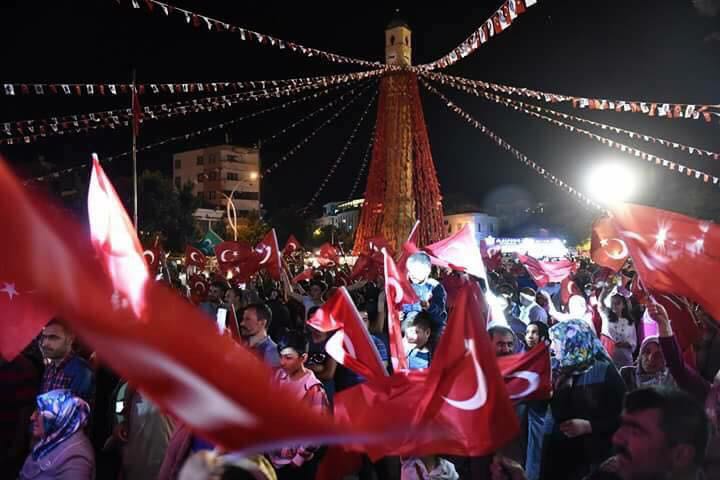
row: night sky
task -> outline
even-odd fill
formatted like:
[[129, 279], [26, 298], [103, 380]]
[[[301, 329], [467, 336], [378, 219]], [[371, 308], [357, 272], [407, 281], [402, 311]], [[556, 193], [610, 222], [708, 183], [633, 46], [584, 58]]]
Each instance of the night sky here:
[[[625, 0], [541, 0], [507, 30], [445, 72], [470, 78], [581, 96], [686, 103], [720, 103], [720, 34], [720, 16], [703, 16], [690, 0], [629, 1]], [[358, 69], [239, 40], [239, 35], [191, 28], [178, 16], [131, 9], [129, 0], [76, 0], [72, 2], [4, 1], [0, 7], [0, 42], [3, 46], [0, 83], [129, 82], [132, 68], [137, 68], [138, 82], [165, 82], [266, 80], [347, 72]], [[397, 5], [414, 31], [414, 64], [432, 61], [460, 43], [500, 5], [501, 1], [433, 2], [421, 7], [418, 1], [372, 6], [365, 2], [335, 2], [330, 6], [308, 6], [307, 2], [277, 2], [179, 1], [175, 4], [240, 26], [336, 53], [373, 60], [384, 59], [384, 29]], [[643, 190], [636, 200], [691, 213], [699, 205], [716, 204], [720, 190], [631, 157], [545, 123], [445, 87], [441, 90], [521, 151], [583, 191], [588, 171], [595, 162], [614, 158], [622, 160], [643, 178]], [[455, 202], [465, 199], [489, 209], [499, 201], [522, 198], [570, 206], [574, 200], [504, 152], [446, 108], [432, 94], [422, 92], [432, 149], [444, 197]], [[368, 96], [359, 99], [333, 126], [322, 131], [305, 149], [270, 176], [263, 187], [265, 204], [271, 209], [291, 205], [302, 206], [310, 199], [344, 144], [367, 102]], [[28, 145], [0, 147], [1, 151], [20, 172], [30, 173], [27, 166], [40, 155], [62, 168], [86, 162], [92, 150], [104, 156], [130, 150], [130, 129], [106, 130], [95, 133], [56, 137]], [[720, 125], [688, 120], [651, 119], [641, 115], [577, 110], [573, 114], [716, 151], [720, 150]], [[0, 122], [120, 108], [130, 103], [127, 97], [0, 97]], [[139, 145], [231, 119], [264, 107], [268, 103], [239, 105], [227, 111], [145, 123]], [[330, 100], [330, 96], [289, 110], [243, 122], [228, 132], [233, 142], [254, 144]], [[319, 203], [346, 198], [356, 177], [375, 113], [374, 107]], [[171, 153], [225, 141], [219, 133], [139, 155], [139, 169], [171, 170]], [[327, 112], [262, 148], [263, 164], [272, 163], [331, 114]], [[720, 175], [720, 163], [638, 142], [638, 148]], [[129, 159], [108, 165], [110, 177], [130, 175]], [[148, 105], [187, 98], [145, 95], [141, 100]]]

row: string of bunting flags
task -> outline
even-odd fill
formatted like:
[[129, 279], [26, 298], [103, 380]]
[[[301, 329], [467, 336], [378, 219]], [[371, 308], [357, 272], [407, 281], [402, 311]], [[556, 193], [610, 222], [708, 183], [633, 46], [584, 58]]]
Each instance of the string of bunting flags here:
[[[100, 128], [114, 128], [128, 125], [129, 120], [134, 116], [131, 108], [119, 109], [71, 115], [47, 119], [4, 122], [2, 126], [2, 132], [6, 135], [12, 136], [14, 131], [21, 135], [9, 138], [0, 138], [0, 144], [9, 144], [28, 143], [52, 135], [61, 135], [68, 133], [86, 132]], [[143, 107], [140, 122], [150, 119], [160, 119], [204, 111], [213, 111], [227, 108], [238, 103], [276, 98], [280, 98], [313, 89], [318, 89], [330, 83], [321, 82], [316, 84], [304, 85], [296, 87], [265, 89], [219, 96], [206, 97]], [[363, 77], [368, 79], [368, 74]], [[342, 84], [352, 81], [348, 80]]]
[[510, 27], [513, 22], [530, 7], [536, 4], [538, 0], [506, 0], [499, 9], [490, 16], [483, 24], [458, 46], [442, 57], [430, 63], [419, 65], [415, 68], [419, 71], [441, 69], [449, 66], [470, 55], [482, 45], [488, 42], [493, 36], [498, 35]]
[[608, 146], [655, 164], [696, 179], [701, 180], [705, 183], [711, 183], [718, 186], [719, 178], [703, 171], [692, 168], [679, 163], [668, 160], [662, 157], [651, 154], [631, 146], [613, 140], [589, 131], [533, 111], [523, 106], [521, 102], [497, 95], [484, 92], [477, 92], [478, 95], [493, 102], [542, 120], [574, 133], [580, 134]]
[[348, 201], [353, 199], [360, 185], [362, 179], [368, 166], [370, 158], [375, 141], [376, 131], [377, 127], [377, 123], [374, 123], [372, 129], [368, 145], [364, 153], [359, 170], [353, 185], [352, 189], [351, 189], [347, 198]]
[[327, 184], [334, 174], [338, 166], [341, 164], [345, 157], [358, 132], [360, 127], [378, 96], [378, 90], [375, 90], [359, 119], [347, 139], [337, 158], [331, 166], [327, 174], [309, 201], [301, 211], [302, 212], [306, 212], [315, 203]]
[[[255, 117], [259, 115], [286, 108], [292, 105], [305, 101], [315, 99], [332, 91], [342, 87], [341, 85], [335, 85], [324, 90], [301, 97], [295, 98], [283, 103], [241, 116], [231, 120], [218, 123], [207, 127], [183, 134], [166, 138], [162, 140], [144, 145], [137, 148], [138, 152], [147, 151], [166, 144], [181, 140], [185, 140], [231, 126], [242, 121]], [[28, 184], [35, 181], [43, 181], [50, 178], [57, 178], [61, 175], [92, 166], [91, 162], [87, 162], [75, 166], [53, 172], [26, 180], [23, 184]], [[127, 150], [126, 152], [106, 157], [102, 160], [107, 163], [117, 159], [130, 156], [132, 152]]]
[[[238, 92], [248, 89], [264, 89], [287, 85], [296, 86], [313, 83], [329, 78], [326, 76], [270, 80], [197, 82], [167, 83], [136, 83], [138, 95], [153, 94], [207, 93]], [[0, 93], [6, 96], [49, 95], [78, 96], [113, 96], [121, 94], [129, 94], [133, 85], [129, 83], [4, 83]], [[351, 76], [355, 74], [346, 74]]]
[[510, 153], [517, 159], [534, 170], [537, 173], [549, 182], [561, 188], [572, 195], [580, 202], [601, 211], [606, 210], [593, 200], [584, 194], [556, 176], [546, 169], [530, 159], [526, 156], [493, 132], [467, 112], [466, 112], [422, 78], [419, 80], [427, 90], [441, 98], [447, 107], [487, 136], [500, 147]]
[[[211, 31], [236, 33], [241, 40], [255, 42], [261, 45], [270, 46], [282, 50], [288, 50], [292, 52], [301, 54], [307, 57], [318, 57], [334, 63], [353, 64], [368, 67], [384, 67], [385, 65], [376, 61], [371, 61], [355, 58], [304, 46], [297, 43], [288, 41], [269, 35], [261, 33], [188, 10], [155, 0], [142, 0], [149, 12], [153, 12], [156, 6], [166, 17], [176, 13], [184, 18], [186, 23], [196, 28], [204, 27]], [[141, 0], [130, 0], [131, 5], [136, 9], [141, 9]], [[116, 0], [117, 4], [122, 4], [121, 0]]]
[[[596, 110], [639, 113], [652, 117], [703, 120], [709, 124], [715, 119], [720, 120], [720, 105], [651, 102], [634, 100], [613, 100], [573, 96], [544, 92], [523, 87], [516, 87], [447, 75], [443, 76], [462, 84], [485, 90], [489, 90], [510, 95], [523, 96], [541, 101], [545, 103], [568, 103], [574, 108]], [[435, 80], [440, 80], [443, 75], [431, 72], [426, 72]]]
[[330, 117], [324, 121], [302, 140], [296, 144], [263, 172], [263, 175], [268, 175], [274, 171], [286, 161], [297, 153], [313, 138], [322, 130], [336, 119], [366, 91], [372, 86], [374, 82], [371, 83], [362, 88], [359, 94], [353, 97], [343, 105]]
[[267, 137], [260, 139], [260, 142], [264, 144], [276, 139], [280, 136], [297, 127], [313, 118], [323, 112], [341, 102], [349, 95], [355, 94], [357, 88], [352, 88], [336, 98], [310, 113], [295, 121], [289, 125]]

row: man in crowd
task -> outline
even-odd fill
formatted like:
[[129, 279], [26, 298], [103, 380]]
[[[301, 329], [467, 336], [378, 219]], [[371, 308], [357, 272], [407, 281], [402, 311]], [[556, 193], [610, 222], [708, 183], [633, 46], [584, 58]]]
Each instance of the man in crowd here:
[[211, 284], [208, 290], [207, 299], [199, 305], [199, 308], [211, 318], [215, 322], [218, 308], [225, 297], [227, 286], [224, 282], [216, 281]]
[[277, 344], [268, 336], [268, 329], [272, 320], [272, 313], [268, 306], [262, 303], [249, 304], [244, 310], [242, 319], [240, 323], [240, 334], [247, 346], [254, 350], [257, 355], [269, 366], [276, 368], [280, 366], [280, 360], [277, 348]]
[[46, 365], [45, 371], [42, 378], [40, 394], [59, 389], [70, 389], [74, 394], [91, 404], [93, 396], [94, 386], [93, 373], [88, 363], [73, 351], [74, 334], [62, 323], [57, 319], [53, 319], [44, 328], [40, 336], [40, 346]]
[[488, 333], [497, 357], [505, 356], [513, 354], [515, 350], [515, 335], [512, 330], [507, 327], [499, 325], [488, 328]]
[[[709, 436], [709, 422], [702, 405], [689, 394], [681, 390], [662, 387], [650, 387], [633, 391], [627, 395], [620, 428], [614, 434], [613, 443], [618, 453], [601, 467], [602, 472], [614, 472], [621, 480], [697, 480], [701, 478], [701, 467], [705, 459]], [[603, 473], [598, 473], [590, 478], [602, 478]]]
[[432, 268], [429, 256], [421, 251], [410, 256], [406, 263], [408, 278], [419, 301], [413, 304], [406, 304], [402, 305], [403, 316], [402, 325], [403, 331], [412, 324], [412, 320], [420, 311], [425, 311], [432, 317], [434, 342], [440, 337], [447, 321], [447, 294], [443, 285], [430, 276]]
[[547, 313], [537, 302], [537, 293], [532, 288], [527, 287], [520, 289], [520, 295], [519, 295], [521, 307], [520, 312], [520, 320], [526, 325], [534, 321], [538, 321], [547, 324], [548, 322], [548, 317]]

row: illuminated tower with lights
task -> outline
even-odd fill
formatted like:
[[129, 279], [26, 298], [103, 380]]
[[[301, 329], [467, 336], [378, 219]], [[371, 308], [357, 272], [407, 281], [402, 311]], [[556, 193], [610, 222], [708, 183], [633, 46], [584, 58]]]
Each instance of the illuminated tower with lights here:
[[365, 196], [365, 201], [356, 238], [354, 252], [359, 253], [366, 249], [370, 239], [382, 235], [396, 250], [402, 246], [417, 219], [421, 221], [418, 233], [418, 243], [422, 245], [438, 240], [442, 235], [442, 207], [439, 187], [433, 162], [419, 92], [417, 75], [408, 68], [412, 63], [412, 33], [406, 22], [396, 19], [389, 24], [385, 31], [385, 52], [386, 64], [397, 68], [388, 71], [381, 80], [376, 127], [376, 133]]

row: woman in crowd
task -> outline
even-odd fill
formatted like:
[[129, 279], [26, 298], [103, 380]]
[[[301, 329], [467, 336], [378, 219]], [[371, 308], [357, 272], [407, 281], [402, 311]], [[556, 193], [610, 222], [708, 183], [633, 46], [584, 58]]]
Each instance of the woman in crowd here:
[[675, 386], [675, 382], [667, 367], [658, 336], [645, 337], [640, 348], [640, 353], [635, 365], [623, 367], [620, 372], [628, 390], [631, 391], [642, 387], [655, 385], [670, 386]]
[[31, 418], [33, 436], [38, 440], [25, 462], [19, 477], [20, 480], [93, 480], [95, 475], [95, 460], [92, 446], [83, 431], [90, 414], [90, 409], [87, 403], [67, 390], [52, 390], [37, 397], [37, 409]]
[[609, 457], [611, 452], [611, 437], [619, 425], [625, 386], [619, 374], [610, 360], [602, 345], [588, 324], [582, 320], [568, 320], [553, 326], [550, 331], [553, 372], [554, 394], [550, 404], [550, 411], [546, 418], [542, 454], [541, 478], [553, 479], [578, 480], [589, 473], [590, 469]]

